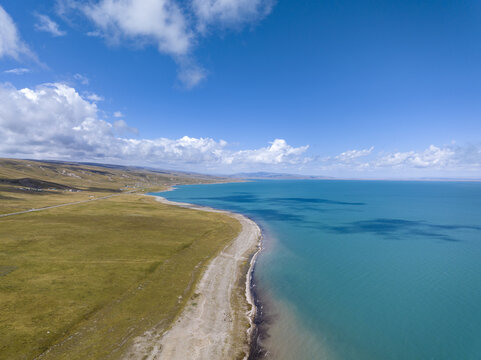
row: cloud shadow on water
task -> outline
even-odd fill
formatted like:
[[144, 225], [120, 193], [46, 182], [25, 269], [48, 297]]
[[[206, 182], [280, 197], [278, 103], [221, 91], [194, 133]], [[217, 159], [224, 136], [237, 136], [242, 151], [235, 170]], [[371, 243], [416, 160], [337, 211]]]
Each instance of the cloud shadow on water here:
[[481, 231], [481, 227], [477, 226], [453, 225], [441, 225], [433, 224], [423, 221], [416, 221], [399, 219], [377, 218], [379, 219], [357, 221], [341, 226], [326, 226], [325, 228], [333, 233], [344, 234], [369, 233], [391, 238], [401, 239], [402, 235], [413, 236], [420, 236], [432, 238], [450, 242], [456, 242], [461, 241], [452, 236], [442, 232], [445, 231], [470, 230]]
[[277, 210], [271, 209], [258, 209], [250, 211], [250, 212], [254, 217], [258, 217], [264, 220], [269, 221], [280, 221], [299, 222], [304, 222], [304, 217], [297, 214], [282, 212]]
[[251, 194], [240, 194], [236, 195], [221, 196], [213, 197], [197, 197], [193, 199], [198, 200], [209, 200], [218, 201], [238, 203], [249, 203], [256, 202], [260, 200], [259, 197]]
[[289, 197], [287, 198], [270, 198], [267, 200], [275, 202], [280, 202], [310, 204], [318, 204], [335, 205], [358, 206], [362, 206], [367, 204], [363, 202], [348, 202], [332, 200], [327, 199], [311, 198]]
[[249, 193], [242, 192], [238, 192], [234, 195], [221, 196], [211, 197], [198, 197], [194, 199], [199, 200], [210, 200], [230, 202], [248, 203], [253, 202], [258, 202], [274, 204], [279, 204], [279, 203], [292, 205], [299, 204], [305, 205], [306, 204], [334, 205], [349, 206], [362, 206], [367, 204], [363, 202], [348, 202], [325, 199], [313, 198], [291, 197], [271, 197], [263, 198], [253, 194]]
[[[310, 223], [313, 228], [316, 223], [307, 221], [306, 216], [303, 215], [306, 211], [311, 212], [354, 211], [352, 207], [362, 206], [366, 203], [356, 202], [348, 202], [324, 199], [312, 198], [290, 197], [283, 198], [281, 197], [263, 197], [247, 192], [237, 192], [226, 196], [204, 197], [197, 197], [193, 199], [203, 202], [208, 201], [212, 206], [223, 208], [222, 206], [217, 206], [211, 201], [228, 204], [224, 208], [243, 213], [247, 213], [255, 217], [268, 221], [283, 221], [296, 222], [307, 227]], [[245, 204], [255, 203], [264, 205], [263, 208], [255, 208], [253, 209]], [[280, 205], [285, 211], [273, 208]], [[328, 205], [337, 205], [333, 207]]]

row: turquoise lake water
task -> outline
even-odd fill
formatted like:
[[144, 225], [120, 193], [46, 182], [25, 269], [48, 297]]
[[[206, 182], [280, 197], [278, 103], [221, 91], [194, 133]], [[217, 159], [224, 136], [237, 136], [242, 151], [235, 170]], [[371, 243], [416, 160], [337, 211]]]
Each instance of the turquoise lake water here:
[[180, 186], [175, 191], [159, 194], [171, 200], [187, 202], [240, 212], [254, 219], [265, 231], [265, 250], [261, 253], [256, 267], [255, 282], [268, 317], [269, 335], [262, 343], [275, 359], [319, 359], [360, 360], [419, 359], [460, 360], [481, 359], [481, 183], [455, 182], [334, 181], [263, 181], [225, 184]]

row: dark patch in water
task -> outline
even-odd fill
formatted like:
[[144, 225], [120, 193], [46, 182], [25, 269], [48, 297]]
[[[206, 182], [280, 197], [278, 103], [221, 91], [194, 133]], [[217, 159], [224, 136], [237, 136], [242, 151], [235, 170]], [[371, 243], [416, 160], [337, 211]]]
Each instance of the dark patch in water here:
[[352, 206], [362, 206], [367, 204], [363, 202], [349, 202], [315, 198], [290, 197], [286, 197], [262, 198], [256, 195], [242, 192], [238, 192], [234, 195], [211, 197], [198, 197], [193, 199], [198, 200], [209, 200], [229, 202], [251, 203], [252, 202], [274, 203], [285, 202], [290, 203], [313, 204], [341, 205]]
[[251, 194], [241, 194], [237, 195], [224, 196], [214, 197], [201, 197], [193, 198], [193, 200], [212, 200], [216, 201], [233, 202], [248, 203], [255, 202], [260, 199], [256, 196]]
[[269, 209], [257, 209], [259, 210], [250, 211], [253, 215], [258, 216], [264, 220], [271, 221], [284, 221], [297, 222], [301, 222], [305, 219], [302, 216], [290, 213], [281, 212], [277, 210]]
[[338, 205], [361, 206], [366, 205], [366, 203], [360, 202], [348, 202], [332, 200], [325, 199], [311, 198], [310, 198], [309, 198], [287, 197], [289, 198], [271, 198], [267, 199], [270, 201], [277, 202], [291, 202], [304, 203], [319, 204]]
[[370, 220], [356, 221], [343, 226], [331, 226], [325, 227], [331, 231], [340, 234], [369, 233], [373, 233], [377, 235], [395, 237], [399, 234], [406, 233], [409, 235], [415, 235], [429, 237], [451, 242], [458, 242], [459, 240], [446, 234], [440, 233], [437, 231], [448, 230], [454, 231], [457, 230], [472, 230], [481, 231], [481, 227], [477, 226], [453, 225], [442, 225], [432, 224], [422, 221], [417, 221], [398, 219], [377, 218], [379, 219]]

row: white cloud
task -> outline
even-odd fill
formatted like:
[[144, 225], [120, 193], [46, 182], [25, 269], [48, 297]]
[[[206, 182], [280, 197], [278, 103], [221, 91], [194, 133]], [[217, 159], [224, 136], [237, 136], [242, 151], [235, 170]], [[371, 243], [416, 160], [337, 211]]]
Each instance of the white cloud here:
[[139, 134], [138, 129], [133, 127], [128, 126], [128, 125], [124, 120], [120, 119], [113, 122], [113, 127], [116, 132], [116, 134], [120, 135], [124, 135], [130, 133], [137, 135]]
[[342, 162], [349, 162], [353, 160], [358, 158], [367, 156], [371, 154], [374, 148], [375, 147], [372, 147], [368, 149], [356, 150], [349, 150], [342, 153], [336, 156], [335, 159]]
[[96, 104], [83, 97], [73, 88], [64, 83], [42, 84], [35, 88], [17, 89], [10, 85], [0, 85], [0, 156], [8, 156], [48, 159], [95, 160], [137, 164], [166, 165], [181, 167], [189, 164], [201, 170], [208, 168], [224, 168], [228, 166], [264, 164], [291, 164], [304, 162], [303, 153], [307, 150], [307, 146], [295, 148], [280, 139], [273, 141], [270, 146], [261, 149], [233, 151], [228, 149], [228, 144], [222, 140], [216, 141], [210, 138], [196, 138], [185, 136], [178, 139], [159, 138], [155, 139], [139, 139], [120, 136], [127, 133], [136, 133], [136, 129], [129, 127], [124, 120], [118, 120], [111, 124], [100, 117], [103, 112], [99, 110]]
[[285, 140], [281, 139], [275, 139], [270, 146], [254, 150], [244, 150], [236, 152], [225, 160], [230, 163], [241, 162], [249, 163], [272, 164], [298, 164], [304, 162], [308, 159], [302, 157], [302, 154], [306, 152], [309, 146], [308, 145], [295, 148], [287, 144]]
[[93, 102], [97, 102], [105, 100], [104, 99], [103, 97], [97, 94], [89, 92], [86, 92], [84, 95], [85, 98]]
[[172, 56], [179, 67], [178, 78], [186, 88], [194, 87], [206, 78], [207, 72], [195, 62], [193, 51], [202, 36], [206, 36], [208, 27], [212, 28], [216, 25], [225, 28], [240, 25], [260, 19], [269, 13], [275, 0], [124, 0], [97, 0], [86, 2], [75, 0], [57, 0], [57, 12], [60, 17], [66, 18], [68, 11], [73, 10], [81, 13], [91, 20], [95, 28], [87, 32], [87, 36], [104, 37], [108, 43], [117, 45], [126, 43], [136, 47], [155, 44], [159, 52]]
[[0, 58], [5, 57], [10, 57], [14, 59], [19, 60], [21, 56], [29, 57], [36, 60], [36, 56], [21, 39], [16, 26], [14, 22], [8, 13], [0, 5]]
[[27, 73], [30, 72], [30, 69], [26, 68], [13, 68], [15, 69], [6, 70], [3, 72], [7, 74], [22, 75]]
[[[404, 167], [427, 168], [435, 167], [436, 168], [441, 168], [452, 167], [460, 164], [461, 163], [466, 163], [465, 158], [462, 153], [462, 148], [453, 146], [439, 147], [431, 145], [428, 148], [420, 152], [413, 151], [405, 152], [397, 152], [383, 156], [375, 162], [375, 165], [381, 167]], [[480, 158], [477, 160], [481, 160], [481, 156]]]
[[[472, 145], [466, 146], [459, 146], [455, 144], [440, 146], [431, 145], [422, 151], [384, 152], [377, 154], [373, 154], [373, 148], [361, 150], [348, 150], [334, 157], [327, 157], [320, 160], [318, 170], [329, 173], [346, 174], [353, 176], [356, 174], [387, 176], [403, 177], [418, 176], [442, 176], [447, 174], [456, 177], [475, 174], [481, 170], [481, 146]], [[366, 157], [371, 155], [371, 159], [366, 160]]]
[[193, 34], [189, 31], [186, 19], [177, 3], [172, 0], [146, 0], [142, 1], [130, 0], [102, 0], [98, 3], [81, 6], [82, 11], [86, 14], [110, 41], [117, 42], [126, 37], [131, 40], [156, 43], [158, 51], [176, 56], [188, 54], [192, 43]]
[[205, 79], [207, 75], [205, 70], [199, 66], [188, 61], [185, 63], [181, 60], [180, 68], [178, 73], [178, 77], [182, 84], [188, 89], [190, 89], [196, 86]]
[[48, 17], [47, 15], [40, 14], [36, 14], [37, 20], [38, 18], [38, 23], [35, 24], [35, 27], [37, 30], [47, 32], [56, 37], [65, 36], [66, 32], [59, 29], [59, 25]]
[[274, 1], [266, 0], [192, 0], [192, 6], [199, 23], [198, 27], [201, 32], [204, 32], [206, 25], [219, 23], [224, 26], [238, 25], [247, 22], [256, 20], [262, 18], [270, 12]]
[[113, 116], [116, 118], [120, 118], [124, 116], [122, 113], [123, 112], [117, 111], [115, 112], [114, 112]]
[[[103, 119], [105, 112], [99, 109], [94, 99], [87, 98], [90, 94], [82, 95], [75, 89], [63, 83], [53, 83], [31, 88], [17, 89], [8, 83], [0, 86], [0, 156], [33, 158], [95, 161], [172, 167], [205, 171], [272, 170], [289, 168], [297, 171], [301, 168], [308, 172], [314, 168], [325, 173], [380, 175], [393, 174], [397, 177], [442, 175], [459, 176], [481, 174], [481, 146], [476, 145], [464, 146], [453, 144], [442, 146], [431, 145], [424, 150], [373, 154], [373, 148], [358, 150], [348, 150], [334, 157], [314, 160], [306, 156], [308, 146], [294, 147], [282, 139], [276, 139], [267, 146], [255, 149], [232, 150], [227, 142], [210, 138], [197, 138], [186, 136], [177, 139], [161, 138], [149, 139], [139, 138], [138, 131], [119, 118], [112, 123]], [[372, 160], [366, 161], [368, 154]]]
[[89, 79], [86, 77], [78, 73], [77, 72], [74, 76], [74, 79], [81, 83], [83, 85], [88, 85], [89, 83]]
[[101, 37], [102, 35], [100, 31], [90, 31], [86, 33], [87, 36], [92, 37]]

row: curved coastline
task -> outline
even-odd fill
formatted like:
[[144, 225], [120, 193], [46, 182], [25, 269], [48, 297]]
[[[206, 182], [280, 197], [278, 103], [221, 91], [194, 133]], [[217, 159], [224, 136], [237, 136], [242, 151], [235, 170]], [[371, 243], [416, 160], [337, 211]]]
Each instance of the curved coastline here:
[[[186, 203], [174, 202], [157, 195], [147, 195], [153, 196], [161, 203], [202, 211], [214, 212], [226, 214], [238, 220], [242, 224], [242, 229], [238, 236], [210, 261], [195, 289], [195, 300], [190, 300], [180, 315], [170, 328], [159, 336], [153, 336], [150, 331], [135, 339], [133, 347], [127, 358], [138, 358], [157, 359], [183, 359], [187, 358], [206, 359], [213, 359], [238, 358], [239, 353], [244, 353], [243, 359], [251, 359], [252, 345], [257, 344], [256, 333], [257, 303], [253, 286], [253, 276], [257, 258], [262, 248], [262, 232], [259, 226], [252, 220], [242, 214]], [[245, 277], [245, 299], [240, 306], [232, 306], [232, 299], [235, 295], [236, 285]], [[244, 335], [238, 333], [242, 325]], [[248, 269], [246, 274], [244, 269], [248, 264]]]
[[263, 310], [264, 308], [256, 290], [256, 286], [254, 281], [255, 263], [251, 273], [250, 291], [252, 295], [251, 296], [253, 303], [253, 308], [255, 312], [251, 318], [253, 323], [249, 330], [250, 330], [249, 339], [249, 351], [248, 355], [247, 360], [256, 360], [264, 358], [268, 355], [265, 348], [262, 346], [261, 341], [264, 336], [266, 336], [265, 321], [264, 317], [265, 317]]
[[251, 259], [249, 268], [246, 279], [246, 297], [247, 301], [251, 307], [251, 310], [247, 313], [250, 325], [247, 330], [247, 334], [249, 350], [245, 359], [250, 360], [255, 360], [263, 353], [259, 343], [259, 327], [257, 326], [262, 320], [262, 308], [256, 295], [254, 279], [254, 274], [257, 257], [263, 249], [262, 244], [263, 234], [262, 236], [262, 228], [258, 249], [253, 255]]

